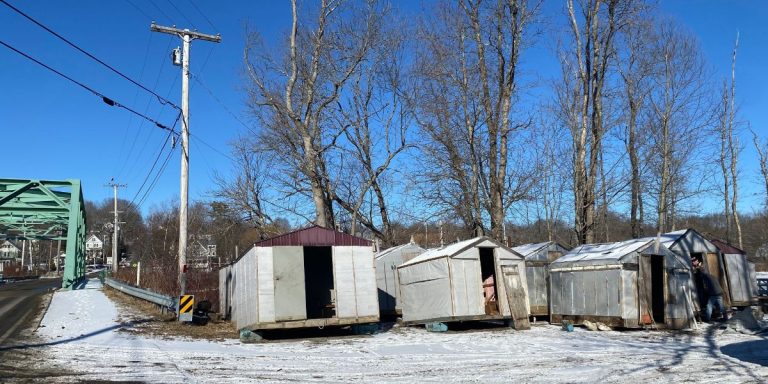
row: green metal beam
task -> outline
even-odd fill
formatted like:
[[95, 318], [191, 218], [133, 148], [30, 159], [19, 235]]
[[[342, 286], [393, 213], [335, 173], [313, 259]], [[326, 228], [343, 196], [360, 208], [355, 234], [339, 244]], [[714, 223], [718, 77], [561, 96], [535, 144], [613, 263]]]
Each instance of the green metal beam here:
[[[82, 189], [80, 181], [71, 179], [62, 181], [32, 179], [28, 180], [18, 179], [0, 178], [0, 238], [18, 238], [60, 240], [66, 240], [66, 255], [62, 288], [71, 288], [83, 279], [85, 269], [85, 227], [86, 219]], [[66, 236], [61, 236], [59, 231], [66, 231]]]

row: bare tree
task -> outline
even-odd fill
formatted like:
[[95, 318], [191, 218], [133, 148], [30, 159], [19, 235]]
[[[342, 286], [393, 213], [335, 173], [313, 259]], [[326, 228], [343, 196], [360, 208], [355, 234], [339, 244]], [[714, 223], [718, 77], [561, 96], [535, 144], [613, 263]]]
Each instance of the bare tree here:
[[753, 137], [753, 142], [759, 158], [760, 170], [763, 179], [765, 190], [765, 207], [768, 211], [768, 141], [763, 143], [753, 129], [752, 133]]
[[271, 218], [266, 212], [264, 205], [267, 182], [272, 175], [269, 171], [270, 157], [265, 151], [254, 150], [250, 141], [245, 138], [241, 138], [232, 144], [232, 153], [235, 159], [233, 178], [229, 179], [220, 174], [214, 174], [213, 178], [217, 188], [213, 193], [213, 197], [224, 202], [229, 214], [247, 223], [258, 231], [263, 239], [267, 234], [265, 229]]
[[653, 49], [656, 66], [655, 74], [652, 78], [654, 90], [648, 98], [650, 106], [649, 129], [652, 133], [652, 148], [656, 155], [650, 159], [655, 180], [652, 192], [656, 196], [657, 231], [662, 233], [675, 228], [676, 215], [680, 212], [680, 203], [700, 190], [701, 186], [691, 186], [694, 176], [694, 168], [697, 157], [707, 142], [704, 132], [711, 122], [713, 108], [707, 90], [705, 64], [695, 40], [670, 23], [662, 23], [657, 29]]
[[432, 200], [455, 208], [467, 226], [478, 235], [485, 234], [484, 216], [490, 220], [490, 236], [500, 240], [504, 237], [503, 230], [506, 210], [513, 201], [521, 199], [530, 185], [530, 175], [524, 170], [511, 170], [509, 151], [516, 133], [530, 126], [529, 120], [513, 121], [514, 105], [518, 86], [518, 64], [526, 28], [536, 13], [536, 6], [531, 7], [526, 0], [506, 0], [494, 2], [462, 0], [457, 7], [444, 3], [434, 21], [423, 28], [424, 46], [420, 54], [421, 86], [422, 94], [418, 96], [421, 101], [419, 124], [432, 140], [425, 152], [442, 170], [433, 173], [447, 175], [448, 179], [444, 183], [452, 187], [437, 191], [432, 189]]
[[735, 226], [739, 247], [743, 247], [743, 242], [737, 205], [738, 199], [738, 157], [741, 150], [735, 130], [735, 118], [736, 114], [735, 101], [735, 76], [736, 58], [739, 37], [737, 32], [732, 58], [731, 85], [724, 84], [722, 93], [721, 104], [722, 105], [718, 127], [718, 131], [721, 140], [720, 153], [720, 162], [723, 178], [724, 214], [726, 221], [725, 235], [727, 241], [731, 242], [731, 228]]
[[407, 26], [391, 22], [394, 17], [387, 8], [380, 11], [380, 17], [387, 18], [388, 23], [382, 27], [377, 42], [354, 76], [346, 96], [340, 103], [339, 125], [348, 127], [336, 145], [341, 157], [335, 202], [351, 215], [351, 233], [356, 234], [358, 221], [387, 245], [395, 245], [395, 235], [392, 227], [385, 188], [392, 180], [386, 178], [393, 170], [393, 163], [397, 157], [413, 146], [407, 142], [412, 113], [403, 96], [407, 75], [403, 58], [403, 52], [406, 42]]
[[642, 179], [643, 175], [642, 153], [645, 147], [646, 139], [641, 128], [643, 111], [647, 104], [647, 98], [650, 91], [649, 78], [652, 74], [652, 55], [648, 48], [652, 47], [652, 38], [650, 33], [652, 28], [650, 20], [638, 18], [627, 26], [621, 35], [623, 44], [619, 67], [623, 87], [624, 119], [626, 126], [626, 137], [625, 144], [630, 164], [630, 225], [632, 238], [638, 238], [644, 236], [642, 231], [644, 214]]
[[570, 52], [561, 52], [561, 62], [564, 77], [563, 85], [558, 93], [562, 119], [570, 129], [573, 146], [573, 179], [575, 232], [579, 243], [591, 243], [595, 240], [596, 188], [600, 170], [600, 159], [603, 149], [603, 138], [607, 131], [604, 119], [604, 90], [610, 74], [609, 70], [615, 51], [615, 36], [632, 17], [636, 12], [636, 5], [633, 1], [602, 0], [589, 0], [579, 1], [577, 7], [572, 0], [568, 0], [567, 7], [572, 45]]
[[372, 1], [358, 4], [331, 0], [321, 0], [314, 21], [300, 19], [297, 1], [291, 1], [292, 19], [287, 52], [278, 50], [279, 54], [271, 55], [272, 50], [264, 49], [256, 34], [249, 35], [245, 51], [245, 62], [251, 85], [249, 89], [249, 105], [263, 129], [260, 139], [262, 144], [275, 155], [275, 159], [286, 165], [286, 185], [294, 187], [293, 193], [309, 196], [313, 204], [316, 224], [331, 228], [335, 226], [333, 203], [336, 197], [328, 162], [328, 152], [348, 127], [335, 125], [338, 119], [334, 119], [341, 94], [373, 47], [379, 32], [380, 24], [376, 4]]

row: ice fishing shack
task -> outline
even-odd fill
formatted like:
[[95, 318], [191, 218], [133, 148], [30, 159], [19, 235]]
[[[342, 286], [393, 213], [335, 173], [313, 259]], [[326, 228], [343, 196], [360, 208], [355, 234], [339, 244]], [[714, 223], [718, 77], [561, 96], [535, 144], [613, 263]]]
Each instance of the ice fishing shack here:
[[480, 320], [507, 320], [519, 329], [527, 327], [529, 313], [524, 258], [498, 241], [485, 237], [478, 237], [472, 239], [429, 250], [397, 267], [403, 320], [404, 324], [424, 324], [429, 323]]
[[426, 251], [412, 240], [408, 243], [386, 249], [380, 252], [375, 255], [376, 277], [376, 281], [378, 289], [378, 297], [381, 315], [392, 315], [402, 313], [399, 301], [399, 287], [396, 270], [397, 266], [412, 259]]
[[369, 240], [317, 226], [313, 226], [258, 242], [244, 255], [231, 265], [220, 270], [220, 292], [222, 305], [229, 310], [230, 317], [236, 328], [256, 331], [270, 329], [336, 326], [379, 322], [379, 313], [372, 246]]
[[660, 327], [672, 329], [687, 328], [694, 315], [692, 300], [689, 293], [692, 288], [690, 265], [684, 258], [672, 252], [654, 238], [643, 238], [614, 243], [598, 244], [588, 244], [579, 246], [550, 264], [550, 323], [557, 324], [567, 319], [576, 324], [582, 324], [584, 320], [603, 323], [609, 326], [627, 328]]
[[550, 263], [568, 252], [566, 248], [554, 241], [531, 243], [518, 246], [511, 248], [525, 258], [526, 274], [530, 311], [531, 316], [549, 316], [549, 275], [548, 270]]

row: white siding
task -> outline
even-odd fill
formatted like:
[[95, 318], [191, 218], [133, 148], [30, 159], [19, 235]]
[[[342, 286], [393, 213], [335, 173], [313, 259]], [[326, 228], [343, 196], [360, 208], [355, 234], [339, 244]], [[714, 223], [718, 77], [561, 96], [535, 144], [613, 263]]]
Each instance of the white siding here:
[[275, 316], [275, 321], [303, 320], [307, 318], [306, 313], [306, 303], [303, 247], [299, 246], [283, 246], [273, 248], [274, 274]]
[[336, 315], [340, 318], [350, 318], [358, 317], [357, 312], [357, 297], [354, 272], [354, 260], [352, 247], [332, 247], [334, 279], [334, 284], [336, 296]]
[[250, 279], [256, 283], [253, 290], [250, 291], [251, 298], [259, 298], [252, 301], [258, 301], [258, 306], [252, 311], [254, 315], [252, 319], [254, 323], [267, 323], [276, 321], [275, 312], [275, 302], [273, 261], [274, 247], [255, 247], [256, 253], [259, 256], [255, 267]]
[[356, 287], [357, 301], [356, 299], [357, 309], [357, 314], [359, 317], [368, 316], [377, 316], [379, 312], [377, 289], [375, 278], [375, 270], [372, 251], [370, 247], [350, 247], [353, 252], [354, 279]]

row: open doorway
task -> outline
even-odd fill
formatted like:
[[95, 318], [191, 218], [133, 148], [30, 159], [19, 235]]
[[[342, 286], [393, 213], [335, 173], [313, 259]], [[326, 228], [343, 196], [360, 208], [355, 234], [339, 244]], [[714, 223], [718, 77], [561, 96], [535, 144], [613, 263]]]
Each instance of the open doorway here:
[[652, 303], [652, 311], [653, 321], [656, 323], [664, 323], [665, 319], [665, 288], [666, 284], [664, 272], [664, 255], [650, 255], [651, 269]]
[[335, 301], [333, 271], [332, 252], [331, 247], [303, 247], [304, 261], [306, 309], [307, 319], [328, 318], [335, 317]]
[[485, 312], [488, 315], [495, 315], [499, 314], [499, 310], [497, 296], [496, 282], [497, 280], [493, 248], [479, 248], [481, 279], [483, 288]]

